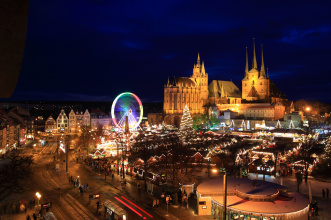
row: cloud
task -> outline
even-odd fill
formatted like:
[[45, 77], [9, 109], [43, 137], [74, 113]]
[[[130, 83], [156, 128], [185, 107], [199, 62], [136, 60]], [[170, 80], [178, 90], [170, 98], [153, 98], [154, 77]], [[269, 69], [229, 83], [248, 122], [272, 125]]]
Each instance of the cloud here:
[[329, 33], [331, 29], [330, 26], [323, 26], [323, 27], [308, 29], [302, 30], [298, 30], [296, 29], [292, 30], [284, 36], [281, 39], [282, 42], [296, 44], [300, 44], [302, 40], [312, 40], [317, 38], [321, 35], [323, 35]]

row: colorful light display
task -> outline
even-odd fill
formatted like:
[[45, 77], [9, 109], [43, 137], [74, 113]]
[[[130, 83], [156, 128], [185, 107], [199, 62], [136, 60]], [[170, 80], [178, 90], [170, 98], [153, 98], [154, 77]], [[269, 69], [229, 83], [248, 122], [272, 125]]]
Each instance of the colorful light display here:
[[117, 96], [112, 105], [111, 113], [112, 115], [112, 119], [114, 123], [119, 129], [124, 130], [125, 126], [126, 117], [128, 117], [129, 127], [130, 130], [134, 130], [138, 127], [142, 120], [143, 114], [143, 107], [141, 102], [139, 98], [134, 94], [129, 92], [125, 92]]

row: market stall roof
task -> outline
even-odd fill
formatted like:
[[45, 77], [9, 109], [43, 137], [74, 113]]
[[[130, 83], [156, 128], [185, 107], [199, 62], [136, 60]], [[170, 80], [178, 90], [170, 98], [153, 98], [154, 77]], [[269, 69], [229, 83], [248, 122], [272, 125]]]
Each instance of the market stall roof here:
[[298, 129], [292, 129], [278, 128], [279, 129], [275, 129], [270, 132], [275, 133], [285, 133], [298, 134], [302, 134], [306, 135], [307, 133], [305, 131]]
[[[230, 208], [242, 211], [246, 211], [250, 213], [269, 214], [280, 214], [285, 213], [283, 214], [295, 212], [305, 209], [308, 205], [308, 199], [297, 193], [289, 193], [287, 197], [282, 198], [272, 202], [259, 202], [244, 200], [236, 196], [227, 196], [227, 207]], [[223, 205], [223, 196], [216, 196], [211, 199]]]
[[[294, 192], [283, 195], [281, 194], [277, 199], [271, 202], [263, 201], [254, 201], [246, 200], [241, 198], [236, 195], [227, 195], [227, 204], [228, 208], [253, 213], [277, 214], [284, 213], [284, 214], [289, 213], [296, 212], [305, 209], [308, 205], [309, 202], [307, 198], [304, 197], [298, 193]], [[228, 178], [228, 194], [232, 192], [240, 192], [248, 195], [259, 196], [269, 196], [273, 195], [279, 191], [277, 190], [283, 190], [287, 188], [283, 186], [278, 184], [265, 181], [254, 180], [239, 178]], [[223, 193], [223, 178], [218, 178], [205, 182], [201, 184], [197, 187], [197, 191], [201, 197], [209, 196], [216, 202], [223, 205], [223, 196], [220, 194]]]
[[[258, 195], [270, 195], [276, 193], [277, 193], [277, 189], [287, 189], [286, 187], [281, 185], [265, 181], [256, 180], [252, 180], [244, 178], [228, 178], [227, 182], [228, 182], [227, 188], [228, 192], [237, 190], [243, 193]], [[223, 178], [219, 178], [204, 182], [197, 187], [197, 190], [200, 194], [221, 193], [223, 189]], [[252, 184], [256, 181], [256, 187]]]

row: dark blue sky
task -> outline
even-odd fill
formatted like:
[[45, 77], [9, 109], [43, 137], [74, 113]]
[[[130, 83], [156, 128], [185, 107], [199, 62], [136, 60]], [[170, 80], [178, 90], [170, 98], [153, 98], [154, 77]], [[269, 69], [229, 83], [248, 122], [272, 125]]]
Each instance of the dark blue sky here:
[[95, 0], [85, 1], [81, 0], [49, 1], [30, 1], [26, 44], [22, 67], [16, 90], [10, 100], [64, 100], [87, 101], [112, 101], [121, 92], [131, 91], [139, 96], [143, 102], [163, 102], [163, 85], [174, 76], [190, 76], [198, 53], [205, 62], [206, 70], [209, 74], [209, 84], [213, 79], [224, 80], [233, 80], [240, 89], [245, 67], [245, 49], [247, 45], [251, 66], [252, 50], [252, 37], [256, 38], [258, 63], [260, 67], [260, 44], [263, 44], [265, 65], [269, 68], [269, 76], [290, 100], [305, 99], [315, 99], [326, 102], [331, 102], [331, 42], [331, 2], [299, 1], [183, 1], [107, 1]]

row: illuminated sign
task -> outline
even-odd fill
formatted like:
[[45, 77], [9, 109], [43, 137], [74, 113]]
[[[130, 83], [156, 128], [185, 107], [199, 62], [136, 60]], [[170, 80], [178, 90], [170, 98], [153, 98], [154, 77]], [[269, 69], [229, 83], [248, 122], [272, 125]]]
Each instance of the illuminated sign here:
[[90, 194], [89, 197], [90, 200], [100, 198], [100, 194]]
[[45, 209], [53, 207], [52, 206], [52, 202], [47, 202], [49, 203], [43, 203], [41, 206], [42, 209]]

